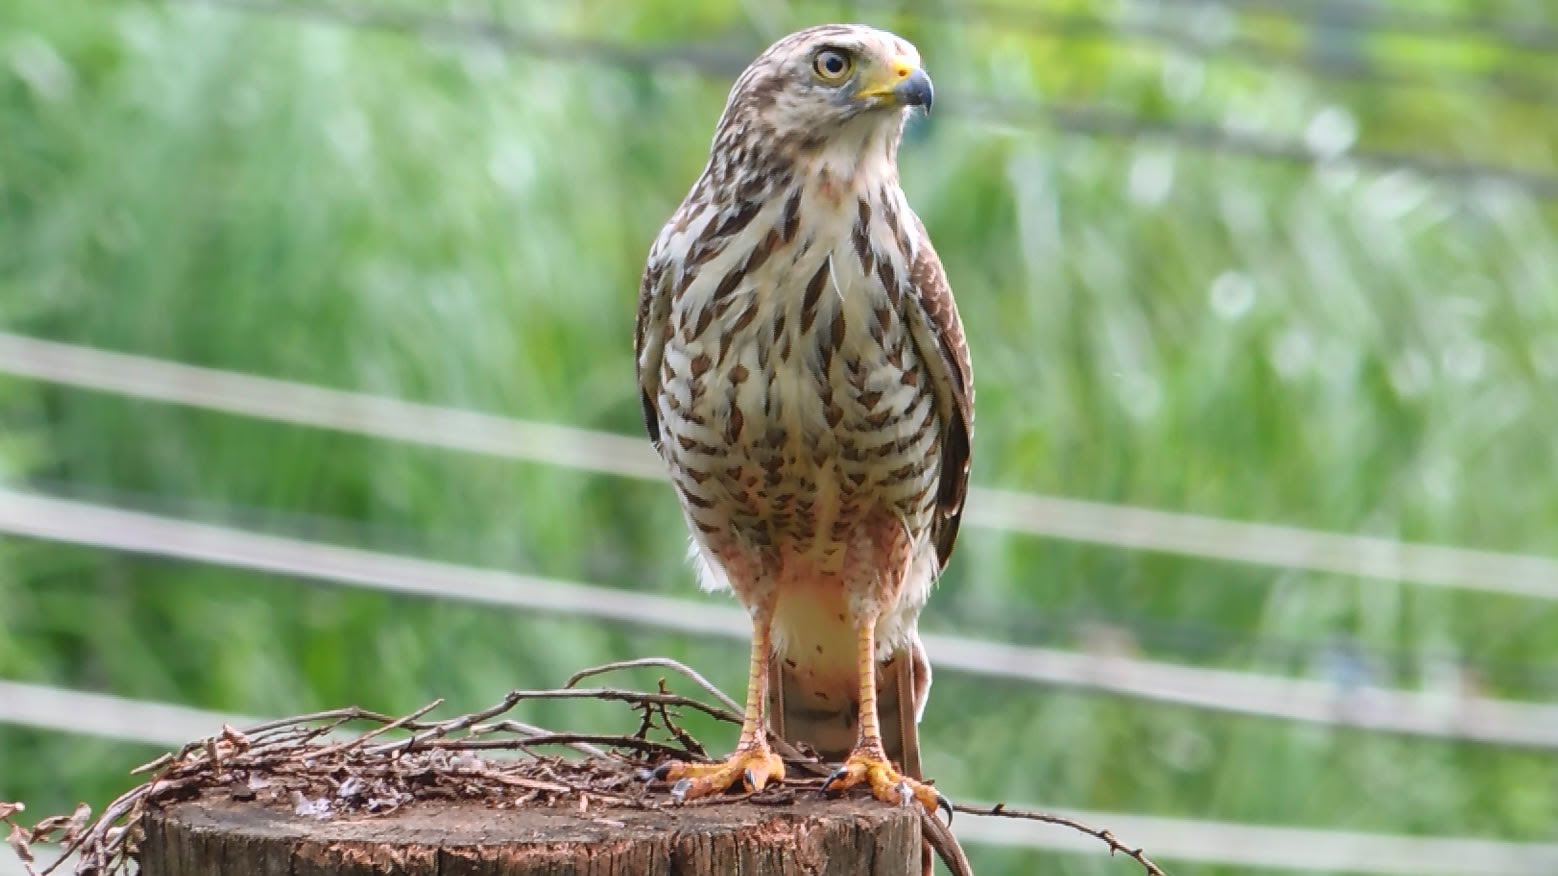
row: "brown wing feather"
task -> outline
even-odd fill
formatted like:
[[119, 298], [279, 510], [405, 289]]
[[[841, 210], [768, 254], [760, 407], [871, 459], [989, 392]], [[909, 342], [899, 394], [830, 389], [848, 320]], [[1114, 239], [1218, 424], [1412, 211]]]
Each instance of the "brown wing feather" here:
[[664, 279], [667, 272], [663, 260], [651, 253], [641, 280], [635, 334], [635, 358], [645, 427], [653, 443], [658, 449], [661, 439], [657, 405], [664, 340], [664, 326], [669, 318], [670, 296], [665, 293]]
[[933, 529], [940, 565], [944, 568], [955, 544], [967, 491], [974, 412], [974, 395], [971, 360], [964, 332], [948, 280], [923, 225], [916, 220], [918, 239], [909, 279], [911, 290], [908, 305], [912, 336], [932, 378], [931, 384], [944, 424], [941, 475], [938, 491], [938, 516]]

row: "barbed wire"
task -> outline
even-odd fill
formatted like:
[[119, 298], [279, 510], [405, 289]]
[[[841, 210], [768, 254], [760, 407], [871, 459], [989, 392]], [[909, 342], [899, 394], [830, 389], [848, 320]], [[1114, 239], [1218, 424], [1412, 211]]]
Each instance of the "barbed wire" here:
[[1220, 8], [1249, 15], [1280, 18], [1311, 27], [1340, 27], [1439, 40], [1463, 40], [1471, 38], [1538, 53], [1558, 53], [1558, 29], [1537, 20], [1506, 21], [1490, 16], [1439, 13], [1410, 8], [1404, 3], [1385, 4], [1355, 0], [1154, 0], [1164, 5], [1203, 8]]
[[1320, 151], [1300, 141], [1251, 130], [1240, 130], [1216, 125], [1158, 120], [1101, 107], [1065, 107], [1043, 108], [1035, 105], [976, 100], [966, 103], [966, 115], [996, 123], [1052, 124], [1066, 132], [1133, 141], [1155, 140], [1209, 152], [1255, 158], [1291, 164], [1342, 169], [1350, 166], [1389, 172], [1410, 172], [1424, 177], [1460, 184], [1491, 183], [1512, 186], [1544, 200], [1558, 200], [1558, 176], [1463, 160], [1402, 151], [1373, 149], [1351, 149], [1341, 152]]
[[[751, 623], [742, 611], [730, 605], [444, 562], [166, 517], [0, 488], [0, 533], [247, 570], [384, 593], [576, 616], [713, 640], [746, 640]], [[1465, 689], [1416, 692], [1333, 678], [1322, 680], [1158, 662], [1130, 656], [1051, 649], [928, 632], [921, 636], [934, 667], [988, 678], [1093, 691], [1220, 712], [1423, 737], [1471, 741], [1508, 747], [1558, 750], [1558, 705], [1490, 698]], [[10, 704], [0, 698], [0, 713]]]
[[[953, 93], [940, 102], [950, 113], [983, 122], [1031, 128], [1052, 128], [1066, 134], [1113, 139], [1166, 141], [1185, 148], [1303, 166], [1358, 167], [1387, 171], [1408, 171], [1424, 177], [1457, 184], [1492, 183], [1515, 187], [1541, 199], [1558, 200], [1558, 175], [1502, 165], [1409, 152], [1363, 148], [1332, 150], [1315, 148], [1298, 139], [1212, 124], [1158, 119], [1100, 106], [1046, 106], [1030, 101], [997, 101]], [[161, 0], [165, 3], [203, 7], [352, 28], [405, 34], [454, 43], [482, 42], [519, 53], [565, 61], [591, 61], [618, 68], [642, 71], [680, 70], [707, 77], [732, 78], [750, 62], [751, 52], [707, 44], [685, 43], [645, 46], [528, 30], [495, 19], [373, 8], [361, 3], [330, 2], [286, 3], [275, 0]]]
[[987, 3], [964, 3], [954, 10], [942, 5], [906, 10], [895, 0], [852, 0], [855, 7], [969, 26], [1080, 41], [1135, 42], [1210, 61], [1263, 70], [1281, 69], [1314, 79], [1374, 87], [1456, 93], [1479, 97], [1492, 97], [1537, 106], [1558, 106], [1553, 84], [1512, 72], [1501, 72], [1478, 75], [1467, 72], [1446, 73], [1441, 65], [1393, 64], [1387, 67], [1361, 54], [1327, 53], [1324, 58], [1290, 52], [1278, 44], [1235, 34], [1208, 33], [1135, 17], [1109, 18]]
[[[1099, 645], [1160, 660], [1205, 665], [1236, 655], [1253, 667], [1321, 668], [1327, 675], [1347, 678], [1350, 684], [1399, 684], [1428, 668], [1458, 672], [1467, 683], [1508, 696], [1539, 700], [1558, 697], [1558, 662], [1469, 654], [1454, 646], [1414, 647], [1372, 644], [1345, 632], [1308, 638], [1264, 631], [1251, 632], [1209, 622], [1159, 617], [1133, 611], [1130, 606], [1046, 606], [1042, 614], [1012, 611], [1011, 606], [992, 596], [964, 589], [931, 601], [921, 619], [925, 628], [978, 629], [992, 637], [1036, 646], [1071, 647], [1087, 653]], [[461, 541], [464, 530], [430, 533], [420, 528], [232, 502], [202, 500], [36, 476], [27, 480], [29, 488], [59, 498], [189, 520], [215, 521], [248, 531], [302, 534], [324, 542], [356, 545], [400, 555], [424, 555], [437, 550], [470, 556], [482, 553], [478, 541]], [[1022, 581], [980, 580], [996, 589], [1025, 586]], [[604, 554], [608, 560], [625, 560], [625, 556]], [[1527, 620], [1538, 626], [1540, 615]], [[1517, 632], [1505, 627], [1506, 637]]]
[[[530, 421], [192, 365], [0, 332], [0, 374], [209, 410], [426, 446], [659, 482], [666, 478], [664, 465], [643, 438]], [[1481, 591], [1541, 600], [1558, 600], [1558, 558], [1420, 543], [1020, 492], [980, 485], [971, 489], [964, 525], [1034, 536], [1360, 577]]]

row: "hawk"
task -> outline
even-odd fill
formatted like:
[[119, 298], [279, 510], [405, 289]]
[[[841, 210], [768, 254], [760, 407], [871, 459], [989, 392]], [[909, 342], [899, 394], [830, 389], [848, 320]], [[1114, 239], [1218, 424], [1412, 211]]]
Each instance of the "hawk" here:
[[784, 779], [784, 763], [770, 748], [765, 731], [844, 763], [826, 781], [828, 791], [865, 784], [884, 802], [920, 804], [933, 814], [946, 801], [920, 778], [917, 726], [930, 686], [930, 669], [917, 633], [917, 618], [953, 548], [967, 486], [973, 418], [971, 367], [960, 318], [938, 256], [899, 185], [897, 152], [906, 117], [916, 107], [929, 111], [934, 91], [914, 46], [894, 34], [863, 26], [826, 24], [785, 36], [760, 55], [736, 80], [719, 121], [707, 166], [653, 244], [641, 284], [636, 333], [637, 368], [647, 432], [667, 465], [692, 535], [693, 553], [705, 589], [731, 590], [752, 616], [753, 637], [744, 723], [735, 753], [715, 765], [669, 764], [659, 770], [681, 800], [718, 793], [739, 783], [752, 791]]

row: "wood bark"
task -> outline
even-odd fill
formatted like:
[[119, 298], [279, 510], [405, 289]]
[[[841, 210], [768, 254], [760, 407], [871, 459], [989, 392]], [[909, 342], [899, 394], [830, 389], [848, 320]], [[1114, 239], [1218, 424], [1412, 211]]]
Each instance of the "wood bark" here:
[[353, 816], [318, 820], [254, 803], [206, 799], [177, 804], [149, 815], [141, 855], [142, 876], [388, 876], [779, 876], [905, 876], [922, 872], [919, 814], [863, 799], [806, 799], [782, 806], [735, 803], [649, 810], [594, 808], [583, 814], [574, 809], [497, 809], [477, 803], [420, 802], [388, 816]]

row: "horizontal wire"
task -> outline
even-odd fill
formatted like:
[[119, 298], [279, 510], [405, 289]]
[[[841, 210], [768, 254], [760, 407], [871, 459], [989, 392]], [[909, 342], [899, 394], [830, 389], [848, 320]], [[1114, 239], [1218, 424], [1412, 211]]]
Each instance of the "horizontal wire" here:
[[[731, 605], [644, 593], [346, 547], [119, 509], [16, 490], [0, 489], [0, 533], [295, 577], [417, 597], [447, 599], [583, 617], [696, 636], [746, 640], [750, 627], [746, 614]], [[996, 679], [1104, 692], [1149, 701], [1237, 714], [1413, 736], [1558, 751], [1558, 706], [1452, 693], [1426, 693], [1333, 683], [992, 642], [931, 633], [922, 637], [933, 667]]]
[[1472, 38], [1534, 53], [1558, 53], [1558, 28], [1537, 20], [1503, 20], [1489, 16], [1427, 12], [1411, 8], [1405, 3], [1384, 4], [1354, 0], [1151, 0], [1162, 5], [1222, 9], [1243, 14], [1279, 18], [1310, 27], [1346, 28], [1386, 35], [1403, 35], [1429, 39], [1461, 41]]
[[[1052, 127], [1064, 133], [1102, 138], [1157, 139], [1204, 151], [1307, 166], [1341, 167], [1351, 165], [1385, 171], [1407, 171], [1454, 184], [1494, 183], [1516, 187], [1542, 199], [1558, 199], [1558, 175], [1513, 167], [1392, 150], [1353, 148], [1340, 153], [1315, 149], [1298, 140], [1204, 123], [1160, 120], [1098, 106], [1046, 106], [1033, 102], [998, 101], [953, 93], [938, 101], [938, 114], [948, 112], [983, 122], [1030, 127]], [[631, 70], [684, 70], [706, 76], [733, 77], [750, 61], [750, 54], [716, 46], [681, 44], [654, 48], [531, 31], [492, 19], [431, 14], [399, 9], [375, 9], [366, 4], [335, 2], [284, 3], [277, 0], [162, 0], [167, 3], [210, 8], [368, 30], [392, 32], [457, 43], [483, 42], [521, 53], [565, 61], [588, 60]]]
[[[1383, 686], [1399, 685], [1432, 666], [1467, 673], [1483, 687], [1517, 699], [1558, 701], [1558, 662], [1485, 656], [1452, 644], [1433, 647], [1372, 643], [1339, 632], [1321, 637], [1289, 636], [1278, 630], [1248, 631], [1197, 620], [1164, 617], [1133, 611], [1126, 604], [1088, 608], [1049, 606], [1041, 613], [1013, 612], [1009, 603], [991, 594], [960, 593], [956, 598], [934, 599], [921, 619], [922, 626], [987, 631], [989, 638], [1088, 651], [1090, 641], [1103, 641], [1168, 662], [1219, 663], [1232, 655], [1254, 667], [1319, 667]], [[483, 540], [457, 528], [428, 530], [407, 522], [392, 523], [227, 501], [217, 501], [44, 477], [27, 477], [24, 486], [37, 494], [177, 518], [216, 522], [234, 528], [305, 536], [314, 540], [406, 555], [423, 555], [440, 545], [444, 558], [484, 555]]]
[[175, 748], [220, 732], [224, 723], [239, 727], [255, 726], [261, 719], [179, 705], [0, 679], [0, 722], [44, 730], [77, 733], [144, 745]]
[[[202, 367], [0, 332], [0, 374], [149, 400], [420, 445], [654, 481], [665, 481], [666, 471], [646, 439], [540, 423]], [[1558, 601], [1558, 558], [1408, 542], [980, 487], [975, 487], [966, 502], [966, 524], [1011, 533], [1196, 557]]]
[[1263, 70], [1283, 69], [1309, 78], [1367, 86], [1487, 96], [1538, 106], [1558, 106], [1552, 83], [1514, 73], [1494, 72], [1480, 75], [1461, 72], [1446, 73], [1442, 65], [1383, 65], [1358, 53], [1297, 54], [1271, 42], [1236, 35], [1210, 34], [1195, 29], [1197, 21], [1181, 16], [1181, 25], [1171, 26], [1162, 21], [1127, 18], [1114, 19], [989, 3], [964, 3], [957, 10], [941, 6], [906, 10], [895, 0], [852, 0], [857, 7], [992, 30], [1017, 31], [1032, 36], [1078, 41], [1131, 42], [1158, 47], [1213, 62]]
[[[1133, 846], [1141, 846], [1156, 858], [1215, 864], [1407, 876], [1545, 876], [1558, 871], [1558, 845], [1450, 837], [1412, 837], [1333, 830], [1278, 827], [1193, 819], [1071, 810], [1049, 810], [1063, 816], [1104, 827]], [[225, 722], [241, 728], [259, 724], [259, 719], [169, 704], [0, 680], [0, 722], [48, 730], [174, 748], [217, 733]], [[1097, 841], [1046, 825], [974, 816], [957, 818], [953, 830], [963, 842], [1017, 848], [1099, 854]], [[0, 876], [22, 875], [24, 871], [0, 851]], [[1022, 803], [1017, 809], [1045, 809]], [[43, 846], [44, 855], [58, 850]]]

